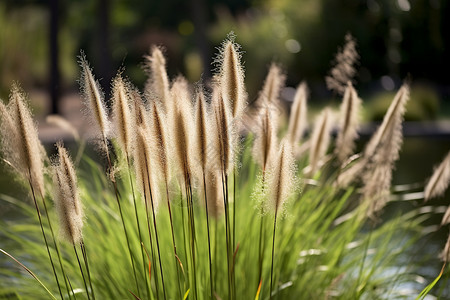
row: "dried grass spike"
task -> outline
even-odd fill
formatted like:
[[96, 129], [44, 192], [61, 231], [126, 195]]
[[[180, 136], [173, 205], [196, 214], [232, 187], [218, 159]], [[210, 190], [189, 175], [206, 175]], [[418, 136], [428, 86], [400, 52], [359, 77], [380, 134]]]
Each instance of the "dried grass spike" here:
[[343, 48], [338, 51], [335, 58], [335, 66], [331, 70], [328, 76], [325, 78], [328, 89], [332, 90], [341, 95], [345, 92], [346, 86], [349, 81], [351, 82], [356, 73], [355, 65], [358, 61], [359, 55], [356, 50], [356, 42], [350, 33], [345, 36], [345, 44]]
[[295, 166], [291, 146], [288, 141], [285, 139], [281, 142], [277, 157], [272, 169], [268, 185], [269, 193], [269, 204], [276, 214], [282, 211], [285, 201], [290, 197], [294, 190], [295, 174]]
[[133, 151], [132, 149], [133, 143], [133, 138], [135, 122], [132, 115], [130, 106], [131, 100], [129, 89], [119, 73], [114, 79], [112, 88], [113, 92], [113, 120], [116, 133], [120, 145], [126, 156], [131, 156]]
[[302, 82], [297, 88], [291, 108], [291, 112], [289, 120], [288, 131], [288, 136], [290, 141], [293, 146], [297, 145], [301, 140], [307, 125], [307, 97], [308, 89], [306, 83]]
[[151, 50], [151, 54], [149, 56], [145, 56], [145, 68], [147, 71], [149, 78], [146, 85], [145, 90], [146, 94], [155, 96], [154, 97], [162, 103], [166, 113], [170, 109], [169, 106], [171, 100], [170, 93], [169, 80], [166, 69], [166, 60], [164, 56], [160, 47], [153, 46]]
[[359, 99], [355, 90], [350, 82], [348, 82], [347, 87], [345, 91], [343, 101], [341, 105], [341, 118], [339, 131], [337, 136], [336, 143], [335, 154], [341, 164], [345, 162], [351, 154], [353, 154], [355, 147], [355, 141], [358, 137], [359, 121], [359, 115], [361, 104], [361, 100]]
[[238, 118], [241, 116], [246, 104], [246, 94], [244, 84], [244, 73], [243, 68], [240, 62], [240, 55], [238, 51], [239, 47], [232, 39], [229, 39], [224, 42], [222, 53], [223, 59], [220, 77], [220, 83], [222, 98], [230, 105], [233, 118]]
[[63, 147], [61, 143], [57, 143], [59, 162], [53, 166], [53, 180], [55, 187], [55, 203], [61, 225], [60, 228], [62, 237], [68, 240], [75, 245], [82, 241], [83, 214], [83, 210], [79, 195], [76, 176], [73, 164], [68, 154], [67, 150]]
[[443, 195], [448, 186], [450, 182], [450, 151], [444, 159], [436, 169], [425, 187], [424, 195], [425, 201], [428, 201], [429, 199]]
[[20, 142], [19, 149], [14, 149], [11, 151], [20, 151], [20, 158], [24, 161], [20, 163], [19, 168], [25, 178], [29, 179], [35, 189], [43, 195], [45, 195], [44, 186], [44, 169], [42, 147], [38, 137], [38, 133], [36, 125], [34, 124], [30, 110], [25, 102], [25, 95], [15, 83], [12, 88], [10, 99], [10, 107], [11, 115], [18, 130]]
[[332, 116], [330, 108], [325, 108], [319, 116], [316, 122], [316, 124], [313, 130], [311, 140], [311, 144], [309, 158], [309, 169], [308, 173], [313, 176], [318, 169], [320, 165], [321, 159], [325, 156], [329, 146], [330, 142], [330, 135], [332, 124]]
[[92, 73], [92, 71], [83, 53], [81, 53], [79, 62], [82, 69], [80, 81], [81, 90], [84, 100], [85, 110], [88, 116], [92, 123], [96, 128], [98, 132], [101, 139], [106, 140], [107, 137], [110, 130], [110, 123], [108, 119], [107, 114], [106, 106], [104, 102], [104, 96], [99, 84]]

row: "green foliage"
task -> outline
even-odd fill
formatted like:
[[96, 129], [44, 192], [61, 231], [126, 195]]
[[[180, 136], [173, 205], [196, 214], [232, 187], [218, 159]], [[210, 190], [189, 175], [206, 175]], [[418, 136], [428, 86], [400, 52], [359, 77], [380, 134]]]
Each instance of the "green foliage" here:
[[[333, 176], [313, 185], [300, 183], [303, 188], [298, 190], [285, 215], [278, 223], [274, 267], [274, 299], [366, 299], [387, 298], [390, 293], [395, 294], [396, 287], [404, 283], [411, 283], [416, 264], [400, 265], [404, 256], [420, 235], [421, 224], [427, 217], [414, 211], [394, 217], [378, 225], [365, 221], [365, 207], [356, 204], [356, 191], [352, 188], [345, 191], [337, 190], [333, 185]], [[86, 213], [84, 240], [89, 260], [92, 282], [97, 299], [130, 299], [140, 293], [136, 290], [121, 221], [110, 183], [104, 174], [102, 166], [85, 156], [80, 167], [79, 178], [80, 191]], [[242, 166], [236, 178], [236, 229], [235, 278], [237, 299], [254, 299], [258, 288], [258, 248], [261, 217], [264, 221], [265, 232], [263, 241], [264, 257], [261, 294], [258, 299], [267, 299], [269, 295], [271, 233], [273, 214], [260, 215], [252, 195], [256, 182], [258, 167], [252, 162], [248, 146], [242, 154]], [[177, 285], [180, 280], [183, 294], [189, 299], [193, 298], [192, 266], [188, 259], [190, 248], [187, 241], [183, 241], [183, 232], [188, 227], [183, 221], [183, 212], [186, 208], [186, 201], [176, 188], [171, 192], [175, 234], [178, 254], [184, 271], [178, 281], [174, 260], [168, 214], [164, 196], [160, 196], [160, 202], [156, 220], [160, 239], [161, 255], [166, 291], [170, 299], [178, 299]], [[21, 221], [1, 221], [1, 232], [7, 236], [5, 248], [35, 273], [54, 294], [58, 294], [33, 208], [23, 201], [2, 195], [2, 201], [12, 204], [27, 217]], [[141, 299], [147, 299], [144, 272], [148, 272], [148, 261], [142, 261], [127, 170], [122, 169], [118, 181], [125, 223], [128, 230], [139, 282]], [[198, 299], [209, 299], [209, 274], [205, 211], [202, 196], [194, 195], [194, 207], [197, 259], [196, 270]], [[222, 215], [219, 219], [210, 218], [213, 261], [213, 276], [215, 293], [224, 300], [228, 294], [224, 220]], [[14, 265], [8, 264], [8, 268], [1, 268], [1, 290], [14, 288], [25, 299], [46, 299], [45, 291], [31, 278]], [[78, 299], [84, 299], [86, 294], [71, 244], [61, 241], [60, 245], [67, 275]], [[138, 209], [145, 248], [150, 254], [144, 203], [138, 200]], [[157, 284], [161, 299], [162, 293], [159, 272], [152, 272], [152, 300], [155, 296]], [[152, 263], [151, 268], [158, 271], [159, 265]], [[50, 219], [56, 220], [52, 209]], [[231, 193], [233, 186], [231, 179], [229, 187]]]

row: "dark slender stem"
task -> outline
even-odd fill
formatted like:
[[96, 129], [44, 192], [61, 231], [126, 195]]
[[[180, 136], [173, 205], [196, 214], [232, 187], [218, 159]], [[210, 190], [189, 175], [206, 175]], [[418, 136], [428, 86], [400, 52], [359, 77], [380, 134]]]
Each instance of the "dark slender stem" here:
[[[65, 269], [64, 269], [59, 249], [54, 233], [51, 223], [46, 203], [44, 195], [41, 192], [40, 194], [43, 204], [47, 220], [51, 234], [53, 242], [57, 255], [61, 270], [65, 283], [67, 292], [70, 299], [70, 292], [69, 287], [66, 276]], [[72, 294], [74, 294], [72, 289]]]
[[[156, 218], [154, 205], [152, 191], [150, 180], [150, 174], [148, 168], [146, 168], [147, 175], [148, 181], [148, 186], [149, 190], [151, 207], [153, 219], [153, 224], [155, 233], [155, 237], [157, 249], [158, 257], [159, 262], [161, 279], [163, 291], [164, 299], [166, 299], [166, 295], [164, 279], [162, 266], [160, 249], [159, 245], [159, 241], [156, 222]], [[148, 166], [148, 162], [146, 157], [145, 159], [145, 163], [147, 167]]]
[[355, 293], [358, 294], [358, 286], [359, 286], [363, 271], [368, 249], [370, 242], [373, 230], [373, 226], [374, 226], [372, 223], [371, 227], [364, 250], [363, 259], [362, 259], [359, 271], [357, 280], [356, 282]]
[[80, 244], [80, 246], [82, 253], [85, 266], [88, 277], [90, 287], [93, 299], [95, 300], [95, 296], [93, 286], [92, 284], [90, 271], [89, 266], [86, 249], [85, 246], [83, 239]]
[[208, 245], [209, 259], [210, 279], [210, 296], [212, 300], [213, 298], [213, 277], [212, 268], [211, 249], [210, 235], [209, 224], [208, 205], [207, 196], [205, 173], [203, 171], [203, 179], [204, 193], [205, 205], [206, 221], [207, 229]]
[[233, 214], [232, 218], [233, 228], [232, 237], [233, 243], [232, 241], [233, 249], [232, 247], [233, 259], [232, 278], [233, 292], [235, 296], [236, 294], [235, 273], [235, 258], [236, 256], [234, 254], [236, 250], [235, 235], [236, 237], [235, 230], [235, 222], [236, 202], [236, 169], [235, 167], [233, 174]]
[[35, 206], [39, 221], [41, 229], [42, 234], [43, 236], [47, 251], [51, 264], [52, 268], [57, 284], [61, 299], [64, 299], [60, 286], [58, 278], [54, 264], [51, 255], [49, 247], [42, 222], [40, 210], [36, 199], [34, 188], [31, 181], [31, 173], [29, 169], [29, 176], [28, 180], [32, 194], [33, 200]]
[[[140, 245], [143, 241], [141, 231], [139, 218], [137, 208], [135, 192], [131, 173], [131, 166], [130, 161], [128, 155], [126, 157], [128, 168], [128, 172], [131, 190], [132, 190], [132, 194], [134, 207], [136, 221]], [[150, 288], [148, 283], [147, 276], [145, 258], [144, 249], [140, 246], [143, 265], [144, 280], [145, 280], [147, 291], [150, 295]]]
[[230, 262], [230, 242], [229, 235], [228, 214], [228, 204], [227, 181], [227, 177], [222, 171], [222, 182], [223, 192], [224, 204], [225, 220], [226, 242], [227, 258], [228, 278], [228, 282], [229, 298], [232, 299], [231, 278], [230, 273], [231, 275]]
[[145, 207], [147, 223], [148, 232], [150, 245], [150, 249], [152, 258], [152, 264], [154, 267], [155, 280], [156, 294], [158, 300], [159, 298], [159, 289], [158, 278], [158, 274], [156, 266], [156, 262], [154, 252], [153, 244], [151, 236], [151, 229], [149, 211], [148, 207], [149, 207], [147, 198], [146, 187], [145, 181], [141, 184], [143, 184], [144, 190], [144, 195]]
[[76, 256], [79, 267], [82, 277], [86, 291], [86, 292], [88, 299], [90, 299], [90, 295], [86, 280], [82, 267], [77, 250], [75, 244], [73, 244], [73, 248]]
[[270, 288], [270, 299], [272, 299], [272, 290], [273, 274], [274, 256], [274, 255], [275, 235], [276, 231], [277, 211], [276, 209], [275, 214], [273, 232], [272, 247], [271, 264], [271, 271]]
[[193, 277], [194, 283], [193, 281], [194, 291], [194, 299], [198, 299], [197, 290], [197, 283], [196, 266], [195, 243], [195, 225], [194, 220], [193, 201], [192, 192], [189, 173], [185, 166], [185, 183], [187, 198], [188, 218], [190, 229], [191, 236], [190, 238], [191, 244], [192, 263], [193, 273]]
[[175, 237], [173, 226], [173, 220], [171, 211], [171, 207], [168, 189], [168, 184], [167, 179], [166, 177], [165, 182], [166, 196], [168, 208], [168, 212], [170, 221], [172, 240], [174, 252], [175, 264], [177, 275], [178, 283], [178, 287], [179, 297], [181, 300], [182, 296], [180, 281], [180, 276], [178, 262], [177, 256], [178, 257], [176, 246]]
[[[260, 212], [261, 213], [260, 220], [260, 224], [259, 245], [259, 249], [258, 253], [259, 257], [258, 264], [259, 262], [258, 269], [258, 280], [257, 285], [259, 285], [262, 280], [262, 269], [264, 258], [265, 249], [264, 245], [265, 235], [265, 226], [264, 222], [265, 218], [263, 214], [263, 209], [261, 203]], [[265, 171], [263, 168], [262, 179], [262, 194], [264, 194], [265, 186]], [[260, 297], [262, 296], [260, 293]]]

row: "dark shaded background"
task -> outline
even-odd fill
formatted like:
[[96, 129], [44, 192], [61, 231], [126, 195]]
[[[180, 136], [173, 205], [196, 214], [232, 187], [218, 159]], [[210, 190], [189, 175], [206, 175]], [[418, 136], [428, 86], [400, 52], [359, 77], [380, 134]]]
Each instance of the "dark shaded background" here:
[[386, 93], [398, 87], [407, 76], [418, 89], [420, 106], [408, 117], [414, 119], [432, 119], [446, 116], [450, 100], [449, 55], [450, 3], [444, 0], [233, 0], [188, 0], [143, 1], [133, 0], [40, 0], [3, 0], [0, 5], [0, 97], [6, 100], [12, 81], [20, 81], [26, 91], [41, 91], [42, 97], [55, 100], [47, 112], [58, 110], [57, 98], [78, 90], [76, 80], [79, 75], [77, 58], [82, 48], [108, 93], [110, 80], [118, 69], [124, 65], [126, 73], [137, 86], [142, 87], [145, 79], [141, 64], [151, 45], [163, 45], [168, 59], [169, 76], [184, 73], [191, 82], [209, 78], [213, 67], [211, 63], [216, 49], [231, 30], [237, 35], [236, 41], [242, 45], [247, 87], [251, 98], [255, 98], [271, 60], [281, 63], [288, 75], [287, 86], [295, 86], [302, 80], [306, 80], [311, 88], [312, 105], [336, 96], [326, 89], [324, 78], [330, 68], [335, 53], [342, 44], [347, 31], [356, 38], [361, 58], [355, 85], [365, 101], [374, 103], [368, 118], [377, 118], [376, 111], [384, 109]]

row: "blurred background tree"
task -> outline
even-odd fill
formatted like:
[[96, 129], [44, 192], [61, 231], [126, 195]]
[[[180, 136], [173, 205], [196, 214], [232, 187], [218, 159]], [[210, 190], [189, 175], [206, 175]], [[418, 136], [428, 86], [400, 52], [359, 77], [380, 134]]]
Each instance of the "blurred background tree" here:
[[[145, 1], [129, 0], [51, 0], [3, 0], [0, 7], [0, 97], [6, 99], [12, 80], [19, 80], [26, 90], [38, 89], [51, 91], [52, 83], [50, 75], [51, 59], [57, 60], [59, 73], [59, 92], [63, 94], [77, 89], [76, 82], [78, 75], [77, 56], [83, 48], [106, 92], [116, 71], [123, 66], [133, 82], [142, 87], [146, 79], [141, 67], [142, 58], [153, 44], [164, 45], [168, 62], [168, 70], [171, 77], [183, 72], [192, 82], [210, 78], [213, 58], [217, 47], [230, 31], [234, 31], [242, 47], [246, 70], [246, 80], [251, 99], [255, 98], [269, 65], [273, 61], [280, 63], [288, 74], [287, 86], [295, 87], [301, 80], [307, 80], [313, 100], [328, 99], [334, 96], [326, 89], [324, 80], [338, 47], [343, 46], [345, 33], [350, 33], [356, 38], [360, 55], [356, 85], [362, 96], [368, 98], [380, 91], [392, 91], [408, 76], [425, 91], [425, 100], [442, 104], [449, 102], [450, 86], [448, 73], [449, 65], [449, 28], [450, 3], [445, 0], [232, 0], [188, 0]], [[51, 5], [58, 4], [58, 57], [50, 52], [50, 27]], [[429, 114], [425, 118], [434, 118], [437, 112]]]

